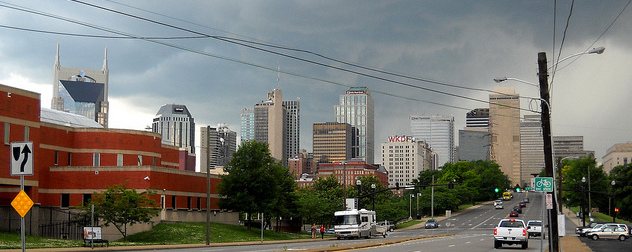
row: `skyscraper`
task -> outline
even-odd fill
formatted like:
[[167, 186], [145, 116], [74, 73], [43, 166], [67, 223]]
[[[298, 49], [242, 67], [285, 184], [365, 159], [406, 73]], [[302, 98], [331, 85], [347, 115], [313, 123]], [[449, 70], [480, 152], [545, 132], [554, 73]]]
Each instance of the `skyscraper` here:
[[466, 114], [466, 126], [464, 130], [459, 130], [459, 145], [458, 160], [461, 161], [490, 160], [490, 140], [491, 140], [489, 132], [489, 108], [478, 108], [473, 110], [472, 110]]
[[345, 94], [339, 96], [339, 100], [340, 104], [334, 106], [335, 114], [335, 121], [339, 123], [346, 123], [355, 128], [355, 132], [356, 138], [352, 144], [353, 158], [360, 158], [368, 164], [374, 164], [374, 101], [371, 95], [368, 87], [352, 87], [347, 90]]
[[107, 61], [107, 47], [105, 53], [102, 69], [87, 69], [68, 67], [62, 67], [60, 61], [59, 45], [58, 43], [54, 69], [53, 92], [53, 97], [51, 101], [51, 109], [64, 111], [85, 116], [97, 122], [107, 128], [108, 126], [108, 113], [109, 109], [108, 98], [109, 72]]
[[491, 159], [499, 164], [501, 171], [507, 175], [513, 186], [521, 182], [520, 155], [520, 109], [519, 94], [515, 93], [514, 87], [497, 87], [493, 90], [496, 92], [489, 95], [490, 109], [489, 124], [491, 137], [492, 137]]
[[315, 161], [322, 163], [338, 163], [352, 158], [352, 144], [354, 136], [352, 126], [346, 123], [326, 122], [328, 123], [313, 123], [313, 154]]
[[541, 115], [525, 115], [520, 127], [520, 144], [521, 178], [521, 186], [525, 183], [529, 183], [531, 178], [533, 177], [532, 174], [539, 174], [544, 167], [544, 146], [542, 132]]
[[[267, 93], [267, 100], [255, 104], [253, 112], [254, 138], [255, 141], [268, 143], [270, 152], [272, 157], [283, 162], [286, 166], [289, 158], [298, 155], [299, 150], [300, 122], [300, 99], [292, 101], [282, 101], [282, 91], [279, 89], [275, 89]], [[250, 126], [248, 125], [249, 121], [243, 117], [248, 115], [249, 111], [243, 109], [242, 114], [242, 129], [248, 130]]]
[[160, 108], [153, 120], [152, 127], [152, 131], [162, 135], [162, 143], [165, 144], [187, 149], [189, 153], [194, 154], [195, 152], [195, 127], [194, 118], [193, 118], [185, 105], [167, 104]]
[[250, 108], [244, 108], [241, 113], [241, 138], [240, 142], [242, 143], [251, 141], [255, 139], [255, 135], [254, 130], [255, 132], [254, 121], [254, 109]]
[[200, 149], [201, 147], [200, 171], [204, 172], [208, 169], [214, 169], [219, 166], [226, 166], [232, 157], [233, 154], [236, 150], [237, 141], [236, 140], [236, 132], [232, 131], [224, 124], [220, 124], [215, 128], [210, 126], [202, 127], [200, 129]]
[[437, 154], [439, 167], [442, 167], [446, 163], [454, 163], [455, 161], [454, 121], [454, 116], [445, 116], [433, 115], [429, 116], [425, 115], [415, 115], [410, 117], [410, 124], [411, 134], [415, 139], [427, 142], [432, 151]]
[[285, 147], [286, 158], [293, 158], [298, 157], [300, 144], [300, 99], [298, 98], [294, 100], [283, 101], [284, 113], [285, 113], [284, 138], [286, 142]]

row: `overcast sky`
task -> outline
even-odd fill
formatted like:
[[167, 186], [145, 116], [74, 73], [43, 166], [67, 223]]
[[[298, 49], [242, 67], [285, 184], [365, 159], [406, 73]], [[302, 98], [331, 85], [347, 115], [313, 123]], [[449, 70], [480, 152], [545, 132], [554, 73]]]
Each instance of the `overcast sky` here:
[[[381, 144], [391, 135], [410, 135], [409, 115], [450, 115], [455, 117], [455, 137], [465, 125], [465, 113], [474, 108], [488, 107], [489, 91], [498, 85], [514, 86], [522, 97], [536, 97], [540, 94], [536, 87], [513, 81], [496, 84], [492, 78], [505, 76], [537, 83], [537, 53], [545, 51], [549, 60], [563, 58], [600, 46], [607, 48], [602, 55], [583, 55], [560, 63], [554, 77], [552, 96], [552, 135], [584, 135], [585, 150], [595, 150], [599, 163], [609, 147], [632, 140], [632, 98], [632, 5], [625, 8], [629, 1], [575, 1], [571, 13], [571, 0], [559, 0], [555, 11], [553, 1], [219, 1], [126, 1], [85, 0], [92, 4], [162, 23], [158, 24], [71, 1], [0, 1], [0, 78], [0, 83], [42, 93], [42, 107], [50, 108], [56, 45], [60, 45], [61, 66], [101, 70], [106, 46], [110, 73], [110, 127], [143, 130], [163, 104], [173, 103], [186, 105], [195, 119], [199, 143], [199, 127], [226, 123], [236, 132], [240, 132], [240, 111], [266, 98], [266, 92], [275, 88], [282, 88], [284, 100], [301, 99], [301, 148], [312, 151], [312, 123], [334, 121], [333, 107], [349, 86], [369, 86], [375, 100], [376, 162]], [[211, 38], [163, 39], [168, 37], [197, 36], [201, 34], [227, 37], [309, 51], [342, 61], [448, 85], [440, 85], [356, 68], [309, 54], [253, 44], [249, 45], [356, 72], [351, 73]], [[149, 37], [149, 39], [96, 38], [84, 35]], [[51, 32], [81, 34], [76, 36], [20, 30], [7, 27]], [[528, 109], [531, 102], [523, 98], [521, 106]], [[29, 12], [6, 7], [27, 8]]]

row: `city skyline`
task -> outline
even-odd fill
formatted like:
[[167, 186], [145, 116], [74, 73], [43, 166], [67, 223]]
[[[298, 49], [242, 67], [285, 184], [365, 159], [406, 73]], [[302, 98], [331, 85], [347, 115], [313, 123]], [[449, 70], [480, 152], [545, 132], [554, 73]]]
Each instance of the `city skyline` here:
[[[625, 126], [632, 123], [632, 118], [624, 117], [632, 106], [626, 95], [632, 91], [632, 74], [625, 69], [632, 61], [632, 47], [628, 42], [632, 34], [632, 15], [624, 0], [601, 3], [579, 1], [575, 4], [564, 45], [560, 45], [570, 8], [570, 3], [558, 3], [555, 37], [553, 33], [553, 4], [548, 1], [404, 2], [381, 2], [370, 4], [359, 2], [328, 3], [275, 1], [258, 3], [231, 1], [210, 3], [196, 2], [175, 6], [170, 2], [135, 2], [128, 6], [112, 1], [96, 4], [212, 35], [232, 37], [307, 50], [350, 63], [402, 74], [398, 77], [334, 62], [294, 51], [281, 51], [291, 55], [349, 69], [359, 73], [344, 72], [208, 38], [174, 39], [191, 34], [70, 2], [13, 2], [17, 5], [148, 38], [144, 39], [118, 39], [116, 34], [7, 8], [5, 3], [0, 10], [0, 23], [13, 28], [3, 27], [0, 42], [0, 83], [40, 93], [43, 107], [48, 109], [52, 95], [52, 69], [58, 42], [63, 66], [101, 69], [106, 47], [109, 72], [108, 110], [108, 127], [141, 130], [150, 124], [157, 108], [164, 104], [186, 104], [200, 126], [225, 123], [235, 130], [240, 124], [240, 111], [259, 99], [262, 93], [275, 88], [283, 89], [285, 97], [301, 97], [300, 148], [309, 150], [312, 144], [311, 127], [313, 123], [331, 121], [331, 106], [338, 104], [338, 96], [352, 86], [369, 86], [375, 101], [375, 148], [390, 135], [410, 135], [406, 121], [410, 115], [423, 114], [451, 116], [455, 118], [455, 131], [465, 127], [465, 114], [475, 108], [486, 107], [489, 93], [475, 89], [493, 89], [495, 85], [514, 86], [521, 97], [521, 118], [539, 105], [526, 97], [539, 97], [538, 88], [517, 82], [493, 83], [493, 78], [504, 76], [537, 82], [535, 66], [538, 52], [546, 51], [548, 60], [562, 58], [600, 46], [607, 48], [603, 54], [575, 57], [560, 64], [552, 79], [552, 135], [584, 136], [585, 150], [594, 150], [599, 162], [612, 145], [631, 141], [632, 131]], [[115, 36], [111, 38], [83, 37], [21, 30], [17, 28], [88, 35]], [[460, 89], [440, 84], [455, 84]], [[426, 81], [402, 77], [412, 76]]]

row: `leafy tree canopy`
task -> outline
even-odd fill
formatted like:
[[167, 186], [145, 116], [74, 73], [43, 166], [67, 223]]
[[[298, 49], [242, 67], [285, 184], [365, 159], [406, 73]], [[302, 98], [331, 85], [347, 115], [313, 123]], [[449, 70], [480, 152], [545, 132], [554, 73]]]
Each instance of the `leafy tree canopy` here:
[[99, 193], [95, 193], [93, 198], [88, 203], [81, 207], [85, 215], [90, 215], [90, 204], [94, 204], [95, 217], [101, 219], [105, 222], [104, 226], [114, 225], [125, 238], [127, 234], [126, 229], [127, 225], [133, 225], [137, 223], [146, 223], [151, 222], [151, 218], [158, 215], [159, 211], [156, 201], [149, 198], [157, 193], [153, 190], [146, 190], [140, 193], [133, 189], [127, 189], [125, 184], [111, 186], [107, 187], [106, 191]]

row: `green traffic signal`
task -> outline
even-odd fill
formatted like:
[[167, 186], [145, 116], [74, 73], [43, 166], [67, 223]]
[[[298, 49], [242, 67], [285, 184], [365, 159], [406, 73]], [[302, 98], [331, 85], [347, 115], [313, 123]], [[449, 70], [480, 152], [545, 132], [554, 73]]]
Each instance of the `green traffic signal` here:
[[497, 188], [496, 187], [494, 191], [497, 193], [499, 192], [499, 189]]

